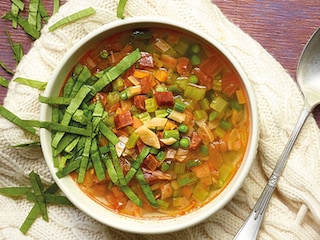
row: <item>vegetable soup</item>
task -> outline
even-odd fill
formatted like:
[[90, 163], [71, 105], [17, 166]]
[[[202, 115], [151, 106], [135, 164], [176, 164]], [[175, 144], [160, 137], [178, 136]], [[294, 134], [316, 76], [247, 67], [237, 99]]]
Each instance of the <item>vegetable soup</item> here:
[[59, 98], [61, 102], [56, 101], [53, 107], [53, 121], [70, 126], [80, 127], [84, 129], [84, 134], [72, 134], [58, 131], [53, 134], [52, 144], [54, 160], [54, 165], [58, 168], [57, 176], [61, 178], [70, 174], [84, 192], [93, 199], [107, 208], [124, 215], [139, 217], [172, 217], [185, 214], [202, 206], [217, 196], [226, 186], [235, 174], [241, 163], [247, 147], [250, 123], [247, 96], [238, 74], [222, 54], [210, 45], [179, 32], [160, 28], [143, 28], [132, 31], [124, 31], [107, 38], [83, 55], [66, 80]]

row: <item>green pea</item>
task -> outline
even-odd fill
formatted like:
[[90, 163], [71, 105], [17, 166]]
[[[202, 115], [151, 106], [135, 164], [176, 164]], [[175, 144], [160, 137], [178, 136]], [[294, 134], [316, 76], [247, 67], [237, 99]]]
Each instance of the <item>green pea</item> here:
[[199, 83], [198, 82], [198, 77], [195, 75], [190, 75], [188, 79], [189, 82], [195, 84]]
[[200, 52], [201, 49], [200, 46], [201, 45], [195, 44], [191, 47], [191, 51], [196, 54]]
[[180, 124], [178, 127], [179, 132], [183, 133], [187, 133], [189, 129], [187, 125], [183, 124]]
[[181, 138], [180, 141], [180, 147], [184, 148], [188, 148], [190, 144], [190, 139], [185, 137], [183, 138]]
[[194, 67], [195, 66], [200, 64], [200, 57], [197, 55], [192, 55], [191, 58], [191, 63]]
[[100, 53], [100, 57], [104, 59], [106, 59], [108, 56], [109, 55], [107, 50], [102, 50]]

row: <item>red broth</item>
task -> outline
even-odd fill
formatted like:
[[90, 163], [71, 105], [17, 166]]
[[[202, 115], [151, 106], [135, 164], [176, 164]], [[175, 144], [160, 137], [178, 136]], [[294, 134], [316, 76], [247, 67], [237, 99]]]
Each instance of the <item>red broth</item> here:
[[[140, 59], [90, 98], [86, 97], [77, 112], [82, 120], [72, 118], [70, 125], [88, 128], [88, 122], [96, 127], [92, 134], [92, 140], [87, 142], [91, 148], [85, 153], [86, 137], [75, 136], [69, 143], [70, 148], [59, 151], [57, 163], [61, 177], [70, 173], [81, 189], [90, 197], [107, 208], [122, 214], [137, 217], [172, 217], [185, 214], [202, 206], [217, 196], [227, 185], [237, 171], [245, 153], [248, 141], [250, 121], [246, 92], [237, 73], [228, 61], [212, 46], [175, 31], [162, 29], [142, 29], [133, 31], [126, 31], [105, 39], [93, 49], [85, 53], [66, 81], [61, 94], [68, 98], [67, 89], [76, 89], [76, 81], [89, 86], [94, 84], [103, 73], [117, 64], [126, 56], [138, 48], [141, 55]], [[101, 131], [97, 122], [102, 122], [120, 141], [114, 145]], [[94, 109], [98, 102], [103, 107], [102, 112], [97, 115]], [[65, 114], [65, 107], [60, 107], [61, 115]], [[77, 167], [69, 168], [73, 164]]]

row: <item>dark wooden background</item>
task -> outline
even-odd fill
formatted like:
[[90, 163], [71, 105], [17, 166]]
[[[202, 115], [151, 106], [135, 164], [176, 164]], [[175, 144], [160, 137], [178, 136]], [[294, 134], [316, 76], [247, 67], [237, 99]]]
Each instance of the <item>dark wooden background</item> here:
[[[299, 57], [304, 45], [314, 30], [320, 26], [320, 0], [292, 0], [282, 1], [264, 0], [248, 1], [236, 0], [232, 1], [222, 0], [212, 0], [232, 22], [249, 34], [263, 46], [281, 64], [295, 80], [295, 71]], [[0, 19], [0, 60], [11, 69], [15, 69], [15, 64], [5, 31], [8, 30], [14, 42], [22, 43], [25, 53], [29, 50], [32, 45], [30, 37], [24, 34], [21, 29], [13, 30], [10, 22]], [[5, 12], [10, 11], [11, 5], [10, 0], [0, 0], [0, 15], [2, 16]], [[48, 12], [52, 12], [53, 0], [43, 0]], [[0, 86], [0, 103], [2, 104], [6, 93], [6, 89]], [[320, 107], [315, 109], [314, 114], [319, 126], [320, 126]], [[9, 79], [11, 76], [2, 69], [0, 69], [0, 75]], [[61, 0], [62, 5], [66, 0]], [[27, 7], [28, 1], [25, 1]]]

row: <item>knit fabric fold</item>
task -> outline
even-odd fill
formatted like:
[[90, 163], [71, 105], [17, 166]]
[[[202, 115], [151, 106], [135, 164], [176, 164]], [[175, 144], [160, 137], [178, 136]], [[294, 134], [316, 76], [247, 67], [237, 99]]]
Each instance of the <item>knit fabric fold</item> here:
[[[227, 19], [216, 5], [209, 0], [190, 1], [186, 0], [164, 0], [160, 1], [144, 0], [128, 0], [125, 11], [125, 17], [144, 16], [161, 16], [183, 22], [199, 29], [218, 41], [237, 59], [247, 75], [255, 92], [258, 106], [260, 131], [258, 152], [252, 168], [241, 189], [228, 205], [205, 221], [191, 228], [174, 233], [158, 235], [145, 235], [133, 234], [113, 229], [99, 223], [74, 207], [48, 206], [49, 221], [45, 222], [40, 217], [25, 236], [18, 230], [32, 207], [32, 204], [22, 199], [13, 199], [0, 195], [0, 239], [7, 239], [166, 239], [232, 239], [253, 207], [264, 187], [290, 135], [303, 107], [303, 97], [297, 85], [278, 62], [257, 42]], [[307, 121], [295, 145], [267, 210], [258, 239], [320, 239], [320, 132], [315, 120], [311, 116]], [[73, 45], [90, 32], [107, 23], [117, 20], [116, 13], [118, 0], [69, 0], [56, 14], [51, 17], [48, 24], [42, 30], [42, 34], [19, 64], [14, 77], [21, 77], [39, 80], [45, 82], [49, 81], [53, 71], [65, 54]], [[36, 141], [38, 137], [26, 133], [5, 119], [0, 118], [0, 163], [0, 187], [28, 185], [28, 175], [32, 170], [38, 173], [46, 185], [53, 181], [40, 150], [11, 148], [10, 146]], [[4, 103], [5, 107], [24, 119], [39, 119], [39, 111], [38, 90], [11, 81]], [[60, 28], [53, 32], [48, 32], [48, 27], [60, 19], [90, 6], [97, 10], [95, 15]]]

